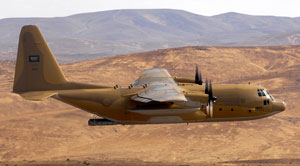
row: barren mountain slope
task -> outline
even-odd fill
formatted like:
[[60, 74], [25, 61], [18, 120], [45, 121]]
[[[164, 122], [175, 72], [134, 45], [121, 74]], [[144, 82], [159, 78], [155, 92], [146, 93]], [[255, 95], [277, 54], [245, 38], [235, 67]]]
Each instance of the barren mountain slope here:
[[287, 111], [265, 119], [242, 122], [203, 123], [185, 124], [151, 125], [126, 125], [91, 127], [87, 125], [87, 121], [92, 115], [52, 99], [39, 102], [27, 102], [17, 95], [11, 93], [14, 69], [14, 63], [10, 61], [0, 61], [0, 159], [3, 163], [17, 161], [25, 163], [35, 162], [64, 161], [68, 159], [79, 161], [86, 160], [90, 162], [101, 161], [116, 161], [120, 162], [137, 161], [143, 161], [175, 163], [193, 163], [235, 161], [246, 160], [270, 163], [274, 161], [283, 165], [300, 163], [300, 132], [299, 90], [300, 76], [300, 46], [287, 46], [285, 47], [260, 47], [238, 48], [204, 47], [187, 47], [132, 54], [70, 64], [63, 65], [62, 69], [69, 80], [89, 83], [114, 85], [118, 83], [125, 86], [133, 82], [143, 70], [155, 67], [164, 67], [174, 76], [184, 76], [193, 77], [196, 64], [201, 71], [203, 76], [213, 80], [213, 83], [260, 83], [271, 91], [276, 98], [283, 99], [287, 104]]
[[127, 10], [114, 10], [89, 13], [83, 13], [65, 17], [43, 18], [12, 18], [0, 19], [0, 52], [4, 53], [0, 56], [0, 60], [12, 60], [17, 50], [18, 37], [22, 26], [30, 24], [38, 25], [53, 51], [56, 55], [59, 61], [64, 63], [77, 62], [84, 60], [89, 60], [122, 54], [183, 46], [197, 45], [214, 46], [222, 46], [277, 45], [296, 45], [300, 43], [296, 33], [300, 28], [300, 17], [291, 18], [289, 17], [265, 16], [259, 16], [249, 15], [231, 12], [213, 16], [203, 16], [181, 10], [167, 9], [131, 9]]

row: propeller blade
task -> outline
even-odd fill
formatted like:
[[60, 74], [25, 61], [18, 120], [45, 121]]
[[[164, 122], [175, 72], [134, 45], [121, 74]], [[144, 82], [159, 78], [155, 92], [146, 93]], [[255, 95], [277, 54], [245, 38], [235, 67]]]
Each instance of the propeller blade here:
[[213, 100], [213, 98], [212, 85], [211, 80], [209, 80], [209, 91], [208, 92], [209, 96], [209, 100]]
[[205, 94], [208, 94], [209, 92], [208, 84], [208, 80], [206, 78], [205, 89]]
[[206, 114], [209, 115], [210, 113], [210, 106], [209, 101], [206, 107]]
[[209, 104], [209, 106], [210, 110], [209, 108], [210, 113], [209, 114], [212, 119], [213, 115], [213, 101], [211, 100]]
[[198, 84], [199, 80], [198, 66], [196, 64], [195, 77], [195, 83]]
[[202, 85], [203, 84], [201, 72], [200, 71], [200, 75], [199, 76], [198, 66], [196, 66], [195, 77], [195, 83], [199, 85]]
[[213, 102], [214, 101], [210, 100], [207, 105], [206, 109], [206, 113], [211, 119], [213, 116]]
[[211, 80], [209, 80], [209, 84], [206, 78], [206, 80], [205, 93], [209, 95], [208, 96], [209, 101], [208, 99], [207, 111], [207, 115], [209, 115], [211, 119], [213, 116], [213, 103], [216, 101], [217, 97], [213, 96], [213, 92]]

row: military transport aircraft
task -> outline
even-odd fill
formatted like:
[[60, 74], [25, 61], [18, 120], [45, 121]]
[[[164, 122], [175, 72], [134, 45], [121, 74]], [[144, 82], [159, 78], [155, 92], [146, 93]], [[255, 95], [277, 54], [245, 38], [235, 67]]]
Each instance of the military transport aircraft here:
[[286, 107], [284, 102], [274, 98], [266, 88], [257, 85], [243, 84], [226, 84], [212, 85], [211, 82], [206, 80], [204, 84], [197, 68], [195, 78], [171, 77], [167, 70], [162, 68], [155, 68], [144, 71], [141, 75], [134, 83], [127, 87], [123, 88], [117, 85], [113, 87], [70, 82], [66, 79], [40, 31], [38, 27], [34, 25], [23, 26], [20, 34], [13, 90], [16, 93], [29, 100], [41, 100], [51, 97], [103, 118], [100, 119], [89, 119], [89, 125], [137, 124], [181, 123], [202, 122], [232, 121], [249, 120], [262, 118], [270, 116], [285, 110]]

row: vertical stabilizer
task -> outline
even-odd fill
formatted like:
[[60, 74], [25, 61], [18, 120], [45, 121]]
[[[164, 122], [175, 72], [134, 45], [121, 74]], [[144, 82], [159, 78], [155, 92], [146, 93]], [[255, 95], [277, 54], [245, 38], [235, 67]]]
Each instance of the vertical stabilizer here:
[[15, 72], [15, 76], [13, 88], [13, 92], [20, 92], [33, 91], [46, 90], [57, 89], [59, 86], [67, 83], [67, 81], [52, 53], [47, 44], [40, 31], [38, 27], [34, 25], [29, 25], [23, 27], [20, 34], [19, 41], [17, 59]]

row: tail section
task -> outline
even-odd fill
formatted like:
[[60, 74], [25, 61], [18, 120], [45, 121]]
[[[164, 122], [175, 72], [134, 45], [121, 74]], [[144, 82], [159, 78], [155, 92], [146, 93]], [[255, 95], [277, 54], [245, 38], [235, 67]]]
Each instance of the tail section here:
[[110, 88], [112, 87], [96, 85], [85, 84], [67, 81], [52, 53], [41, 33], [38, 27], [34, 25], [29, 25], [23, 27], [20, 34], [19, 41], [17, 60], [16, 65], [14, 83], [13, 88], [13, 92], [20, 94], [24, 98], [30, 100], [41, 100], [52, 96], [56, 94], [61, 90], [89, 89]]
[[14, 83], [13, 88], [13, 92], [18, 93], [16, 92], [38, 91], [56, 89], [60, 86], [68, 83], [52, 53], [41, 33], [38, 27], [34, 25], [29, 25], [23, 27], [20, 34], [19, 41], [18, 52], [16, 66]]

